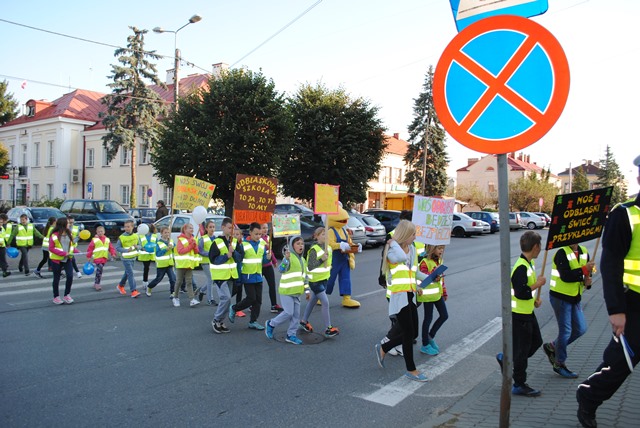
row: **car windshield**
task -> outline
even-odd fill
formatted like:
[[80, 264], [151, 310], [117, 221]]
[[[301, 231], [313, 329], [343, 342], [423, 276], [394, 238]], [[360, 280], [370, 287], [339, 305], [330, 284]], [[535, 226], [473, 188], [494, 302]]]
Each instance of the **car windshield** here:
[[50, 209], [44, 208], [46, 209], [39, 209], [31, 211], [34, 221], [42, 220], [43, 221], [47, 221], [49, 217], [53, 217], [58, 218], [64, 217], [63, 213], [56, 209]]
[[126, 213], [126, 212], [123, 207], [118, 204], [118, 203], [111, 201], [106, 201], [98, 203], [98, 205], [101, 213], [110, 214]]

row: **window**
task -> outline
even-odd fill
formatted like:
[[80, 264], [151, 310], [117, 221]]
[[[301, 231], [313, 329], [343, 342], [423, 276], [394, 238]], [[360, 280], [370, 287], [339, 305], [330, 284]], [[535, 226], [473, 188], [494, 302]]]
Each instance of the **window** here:
[[92, 148], [87, 150], [86, 166], [91, 168], [94, 167], [95, 161], [95, 157], [94, 152], [96, 151]]
[[172, 189], [166, 186], [163, 186], [163, 193], [162, 191], [164, 201], [166, 206], [169, 207], [171, 206], [172, 196]]
[[27, 157], [27, 146], [28, 145], [24, 144], [22, 146], [22, 166], [28, 166]]
[[125, 147], [121, 147], [120, 152], [120, 165], [130, 165], [130, 161], [131, 151], [128, 149], [123, 148]]
[[123, 205], [127, 205], [127, 207], [130, 203], [130, 186], [128, 185], [121, 185], [120, 188], [120, 203]]
[[111, 185], [102, 185], [102, 199], [110, 200], [111, 199], [110, 186]]
[[396, 168], [395, 171], [396, 172], [395, 179], [395, 184], [402, 184], [403, 179], [402, 174], [402, 169], [400, 168]]
[[140, 163], [141, 165], [145, 165], [150, 163], [150, 157], [149, 144], [147, 143], [143, 143], [142, 145], [141, 143], [140, 156]]
[[138, 200], [140, 204], [141, 205], [145, 206], [145, 205], [149, 206], [149, 199], [147, 195], [147, 190], [148, 192], [149, 186], [147, 185], [140, 185], [139, 187], [139, 191]]
[[54, 198], [54, 189], [53, 184], [47, 184], [47, 199], [49, 200], [53, 200]]
[[38, 200], [40, 199], [39, 190], [39, 184], [33, 184], [32, 187], [32, 200]]
[[494, 182], [488, 182], [488, 191], [491, 193], [496, 192], [496, 187]]
[[39, 167], [40, 165], [40, 142], [35, 142], [33, 146], [34, 155], [34, 159], [33, 166], [35, 167]]
[[181, 231], [182, 226], [189, 223], [189, 219], [185, 217], [181, 217], [179, 216], [175, 218], [175, 219], [171, 229], [172, 233], [180, 233]]
[[104, 146], [102, 149], [102, 166], [105, 167], [109, 167], [110, 165], [109, 161], [108, 163], [108, 157], [107, 150]]
[[48, 142], [47, 140], [47, 161], [46, 166], [54, 166], [55, 157], [54, 156], [54, 142], [53, 140], [49, 140]]

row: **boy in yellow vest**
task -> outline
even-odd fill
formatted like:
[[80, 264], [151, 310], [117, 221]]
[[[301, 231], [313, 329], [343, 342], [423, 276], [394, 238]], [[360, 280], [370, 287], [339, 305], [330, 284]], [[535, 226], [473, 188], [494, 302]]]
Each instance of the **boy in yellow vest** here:
[[26, 277], [30, 275], [28, 261], [28, 251], [34, 244], [34, 235], [41, 239], [45, 237], [29, 222], [26, 214], [22, 214], [20, 217], [20, 224], [16, 225], [13, 225], [10, 241], [15, 238], [17, 248], [20, 252], [21, 256], [19, 263], [19, 271], [24, 272]]
[[120, 253], [125, 271], [117, 287], [117, 289], [122, 296], [127, 294], [124, 286], [128, 280], [132, 298], [137, 298], [140, 294], [137, 290], [133, 267], [139, 251], [141, 249], [139, 236], [133, 233], [134, 224], [133, 220], [126, 220], [124, 224], [124, 233], [119, 236], [115, 247], [117, 252]]
[[[512, 270], [511, 275], [512, 318], [513, 354], [513, 381], [512, 394], [530, 397], [539, 396], [541, 392], [532, 388], [526, 384], [526, 372], [528, 360], [542, 344], [542, 339], [539, 327], [534, 311], [534, 307], [539, 307], [541, 303], [540, 299], [534, 299], [534, 292], [545, 284], [546, 280], [544, 277], [536, 277], [534, 260], [541, 253], [541, 237], [538, 233], [531, 231], [526, 231], [521, 237], [520, 241], [521, 253]], [[503, 356], [500, 352], [496, 357], [502, 368]]]

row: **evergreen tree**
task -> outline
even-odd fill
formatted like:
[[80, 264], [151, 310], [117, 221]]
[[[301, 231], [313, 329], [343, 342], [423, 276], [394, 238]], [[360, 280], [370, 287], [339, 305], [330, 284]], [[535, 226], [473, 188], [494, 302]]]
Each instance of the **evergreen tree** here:
[[144, 36], [148, 30], [140, 30], [135, 27], [130, 27], [134, 34], [127, 38], [127, 48], [116, 48], [114, 55], [121, 65], [112, 65], [112, 73], [110, 77], [114, 81], [108, 85], [112, 89], [112, 93], [105, 96], [101, 102], [107, 106], [107, 112], [101, 114], [103, 124], [108, 132], [102, 139], [107, 152], [108, 161], [114, 158], [120, 149], [130, 151], [131, 184], [130, 189], [130, 207], [137, 207], [136, 182], [136, 173], [137, 155], [136, 140], [153, 145], [158, 141], [161, 125], [157, 118], [165, 111], [163, 101], [158, 94], [148, 87], [146, 82], [166, 87], [158, 78], [155, 64], [151, 63], [148, 59], [156, 60], [160, 57], [152, 52], [144, 52]]
[[572, 187], [572, 192], [577, 192], [589, 190], [589, 182], [583, 165], [579, 166], [581, 167], [574, 168], [573, 172]]
[[[423, 91], [414, 101], [414, 118], [408, 129], [410, 135], [409, 139], [410, 145], [404, 158], [407, 168], [404, 182], [408, 185], [410, 193], [421, 192], [423, 181], [425, 179], [424, 194], [428, 196], [435, 196], [444, 194], [447, 189], [447, 179], [446, 168], [449, 161], [446, 150], [445, 133], [438, 119], [433, 102], [433, 67], [430, 66], [423, 85]], [[425, 161], [425, 143], [426, 145], [426, 164]], [[423, 173], [425, 165], [427, 170]]]
[[16, 118], [18, 114], [18, 102], [14, 98], [12, 93], [7, 93], [8, 83], [5, 79], [4, 81], [0, 82], [0, 126]]
[[620, 169], [608, 145], [607, 145], [604, 158], [600, 160], [600, 168], [601, 168], [597, 174], [597, 180], [595, 184], [598, 187], [602, 187], [613, 186], [613, 191], [611, 201], [612, 206], [617, 203], [624, 202], [627, 198], [627, 187]]
[[340, 198], [346, 208], [353, 204], [366, 201], [367, 196], [368, 182], [377, 175], [386, 145], [383, 126], [378, 114], [378, 108], [370, 106], [369, 102], [361, 98], [353, 99], [342, 89], [331, 90], [320, 84], [313, 86], [306, 84], [301, 86], [290, 101], [290, 109], [294, 125], [294, 145], [282, 168], [281, 181], [284, 194], [310, 201], [314, 198], [314, 183], [323, 183], [340, 185]]

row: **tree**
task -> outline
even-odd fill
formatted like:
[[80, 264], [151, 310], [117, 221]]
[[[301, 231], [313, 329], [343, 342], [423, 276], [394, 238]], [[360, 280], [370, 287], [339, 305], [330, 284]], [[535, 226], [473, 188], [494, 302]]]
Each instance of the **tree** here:
[[[414, 101], [414, 118], [408, 129], [410, 135], [409, 139], [410, 145], [404, 157], [407, 168], [404, 181], [412, 193], [421, 191], [424, 179], [424, 195], [435, 196], [445, 194], [447, 187], [447, 179], [446, 168], [449, 161], [446, 150], [445, 133], [438, 119], [433, 102], [433, 67], [430, 66], [423, 85], [423, 90]], [[426, 148], [426, 163], [425, 160], [425, 144]]]
[[158, 117], [165, 112], [163, 101], [156, 92], [149, 88], [146, 83], [148, 81], [161, 87], [166, 87], [158, 78], [156, 66], [147, 59], [156, 60], [160, 57], [152, 52], [144, 52], [144, 36], [148, 30], [139, 30], [135, 27], [130, 27], [134, 34], [127, 38], [127, 48], [116, 48], [114, 55], [121, 65], [112, 65], [112, 73], [110, 77], [114, 81], [108, 85], [113, 91], [102, 99], [102, 103], [107, 106], [107, 112], [101, 114], [103, 124], [108, 132], [102, 139], [107, 152], [108, 162], [115, 157], [119, 150], [130, 150], [131, 181], [130, 194], [130, 207], [137, 207], [136, 182], [136, 168], [137, 160], [136, 139], [141, 140], [150, 145], [154, 145], [158, 140], [161, 127]]
[[574, 173], [572, 181], [572, 192], [577, 192], [589, 190], [589, 182], [583, 165], [574, 169]]
[[274, 177], [278, 176], [283, 159], [288, 156], [292, 133], [291, 122], [283, 96], [276, 91], [274, 82], [262, 74], [242, 69], [236, 69], [223, 73], [220, 78], [211, 77], [207, 87], [181, 98], [178, 112], [163, 130], [159, 141], [152, 147], [151, 162], [156, 171], [155, 175], [167, 186], [173, 186], [175, 175], [191, 176], [215, 184], [214, 198], [223, 200], [226, 214], [230, 216], [232, 212], [236, 173]]
[[627, 199], [627, 187], [624, 178], [609, 146], [607, 145], [604, 158], [600, 160], [600, 169], [597, 173], [597, 180], [594, 184], [598, 187], [602, 187], [613, 186], [611, 201], [612, 206], [618, 203], [623, 202]]
[[332, 90], [321, 84], [312, 85], [304, 83], [290, 100], [289, 106], [294, 126], [294, 143], [282, 168], [281, 180], [283, 194], [309, 201], [314, 198], [314, 183], [323, 183], [340, 185], [340, 198], [346, 208], [353, 204], [366, 201], [367, 196], [368, 182], [377, 175], [386, 144], [382, 123], [378, 116], [378, 108], [371, 106], [368, 101], [361, 98], [354, 99], [341, 88]]
[[4, 81], [0, 82], [0, 126], [14, 119], [18, 116], [18, 102], [14, 98], [12, 93], [7, 93], [8, 83], [5, 79]]
[[[537, 174], [533, 173], [525, 177], [522, 177], [513, 182], [509, 183], [509, 199], [511, 209], [518, 211], [531, 211], [536, 212], [540, 209], [539, 200], [541, 197], [543, 200], [543, 205], [542, 209], [546, 212], [551, 212], [553, 201], [558, 192], [558, 188], [543, 178], [538, 178]], [[548, 173], [543, 170], [541, 177], [548, 177]]]
[[486, 192], [481, 190], [477, 185], [473, 184], [473, 185], [458, 186], [456, 193], [456, 198], [460, 200], [465, 201], [477, 206], [481, 211], [490, 206], [496, 207], [498, 203], [498, 192]]
[[7, 174], [7, 166], [9, 163], [9, 153], [5, 145], [6, 144], [0, 144], [0, 174]]

